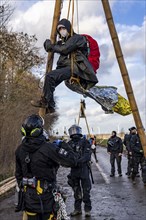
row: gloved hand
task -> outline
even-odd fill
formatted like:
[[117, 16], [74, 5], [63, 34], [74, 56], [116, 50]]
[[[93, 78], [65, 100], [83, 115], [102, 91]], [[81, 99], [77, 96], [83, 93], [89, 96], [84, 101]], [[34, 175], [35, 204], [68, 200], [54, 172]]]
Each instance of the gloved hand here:
[[59, 139], [52, 142], [55, 144], [59, 147], [61, 147], [62, 140], [59, 140]]
[[44, 48], [46, 51], [47, 52], [51, 51], [53, 48], [53, 44], [52, 46], [51, 40], [47, 39], [46, 40], [44, 43]]
[[68, 143], [67, 143], [63, 141], [60, 143], [60, 147], [68, 151], [73, 151], [73, 150]]

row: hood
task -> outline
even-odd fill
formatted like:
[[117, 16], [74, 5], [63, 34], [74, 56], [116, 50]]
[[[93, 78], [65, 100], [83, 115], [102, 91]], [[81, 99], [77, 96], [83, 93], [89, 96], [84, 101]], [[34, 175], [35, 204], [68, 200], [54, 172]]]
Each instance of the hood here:
[[[58, 25], [60, 26], [64, 26], [67, 30], [70, 35], [71, 33], [71, 25], [70, 21], [66, 19], [61, 19], [63, 20], [60, 20], [58, 24], [57, 27], [57, 32], [58, 30]], [[59, 32], [58, 31], [58, 33], [59, 33]]]
[[45, 144], [45, 139], [43, 135], [42, 136], [36, 137], [25, 137], [22, 142], [22, 148], [24, 151], [28, 151], [26, 152], [32, 153], [39, 149], [44, 142]]

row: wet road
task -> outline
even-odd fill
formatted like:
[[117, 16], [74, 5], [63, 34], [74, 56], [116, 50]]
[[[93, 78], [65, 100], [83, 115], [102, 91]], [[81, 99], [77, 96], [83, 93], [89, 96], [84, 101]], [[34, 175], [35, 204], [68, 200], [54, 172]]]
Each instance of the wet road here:
[[[137, 178], [136, 185], [132, 185], [131, 179], [128, 179], [126, 175], [127, 160], [124, 155], [122, 159], [122, 166], [123, 174], [122, 178], [117, 175], [113, 178], [109, 177], [110, 171], [109, 155], [106, 152], [106, 148], [97, 147], [98, 164], [94, 164], [94, 157], [93, 160], [92, 169], [94, 177], [94, 182], [96, 182], [92, 185], [91, 196], [92, 203], [92, 207], [91, 217], [85, 218], [84, 215], [84, 209], [82, 215], [77, 217], [72, 217], [71, 220], [83, 220], [87, 219], [94, 220], [146, 220], [146, 187], [144, 187], [141, 177]], [[14, 213], [14, 196], [13, 194], [6, 198], [0, 201], [0, 220], [6, 220], [10, 219], [13, 220], [20, 220], [22, 215], [21, 213]], [[65, 190], [68, 197], [66, 203], [67, 208], [67, 212], [70, 213], [73, 209], [73, 204], [74, 200], [73, 197], [73, 193], [71, 189], [67, 184], [67, 179], [66, 177], [69, 172], [69, 168], [64, 168], [60, 167], [58, 175], [58, 183], [62, 185], [64, 190]]]

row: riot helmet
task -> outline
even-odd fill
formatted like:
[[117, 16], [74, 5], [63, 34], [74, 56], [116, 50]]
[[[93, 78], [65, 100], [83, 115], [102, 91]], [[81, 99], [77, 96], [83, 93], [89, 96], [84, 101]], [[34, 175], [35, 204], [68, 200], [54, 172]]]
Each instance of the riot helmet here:
[[21, 132], [23, 136], [32, 137], [36, 137], [40, 136], [43, 132], [44, 121], [43, 118], [38, 115], [33, 114], [33, 115], [27, 117], [22, 125], [21, 130]]
[[74, 137], [72, 136], [77, 135], [81, 137], [82, 135], [82, 128], [80, 126], [76, 125], [72, 125], [68, 130], [70, 137]]

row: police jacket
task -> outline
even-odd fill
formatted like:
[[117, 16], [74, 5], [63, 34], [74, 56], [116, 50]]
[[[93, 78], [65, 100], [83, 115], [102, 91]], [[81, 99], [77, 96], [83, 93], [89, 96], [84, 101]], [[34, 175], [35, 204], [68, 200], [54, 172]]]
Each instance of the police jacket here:
[[17, 149], [15, 153], [16, 155], [16, 170], [15, 174], [18, 184], [20, 183], [23, 177], [32, 178], [32, 177], [36, 177], [36, 179], [44, 180], [44, 179], [49, 182], [55, 182], [56, 180], [56, 175], [57, 169], [59, 165], [60, 164], [67, 167], [76, 165], [77, 158], [75, 154], [72, 150], [73, 149], [69, 149], [67, 144], [63, 142], [62, 146], [58, 147], [57, 145], [50, 143], [46, 142], [44, 136], [38, 136], [40, 137], [30, 138], [25, 138]]
[[83, 178], [89, 175], [89, 162], [91, 159], [91, 146], [89, 142], [89, 141], [84, 138], [78, 137], [76, 137], [69, 141], [68, 144], [70, 145], [74, 152], [78, 154], [78, 162], [76, 167], [72, 167], [71, 170], [71, 174], [72, 178], [76, 177], [80, 177]]
[[107, 151], [111, 153], [122, 153], [123, 151], [123, 144], [121, 138], [116, 136], [113, 137], [112, 135], [108, 140], [107, 145]]
[[123, 143], [126, 147], [126, 150], [129, 152], [131, 152], [130, 145], [131, 134], [125, 134], [124, 138]]
[[143, 151], [140, 139], [138, 134], [132, 134], [131, 137], [130, 142], [130, 146], [131, 152], [140, 156], [141, 155], [143, 155]]
[[[53, 52], [59, 53], [60, 55], [59, 59], [57, 63], [57, 68], [61, 68], [69, 66], [70, 68], [71, 66], [71, 53], [74, 57], [74, 62], [73, 73], [79, 76], [87, 81], [92, 84], [92, 86], [96, 84], [98, 81], [93, 69], [90, 63], [87, 58], [87, 44], [86, 39], [84, 36], [74, 33], [73, 32], [73, 36], [69, 37], [63, 41], [58, 43], [52, 47]], [[71, 26], [69, 21], [65, 19], [63, 19], [57, 24], [65, 26], [69, 33], [71, 32]]]

